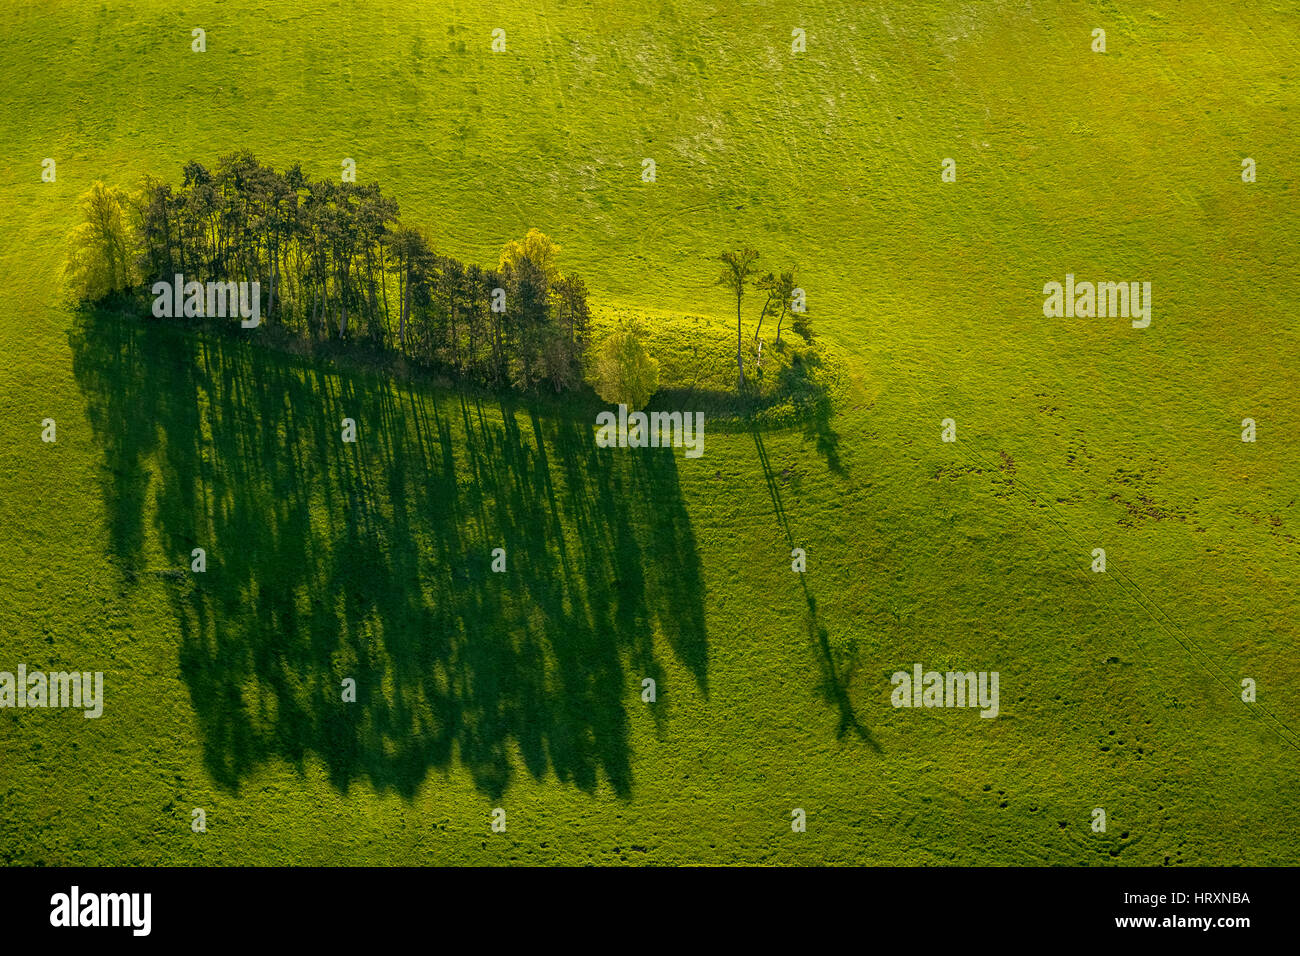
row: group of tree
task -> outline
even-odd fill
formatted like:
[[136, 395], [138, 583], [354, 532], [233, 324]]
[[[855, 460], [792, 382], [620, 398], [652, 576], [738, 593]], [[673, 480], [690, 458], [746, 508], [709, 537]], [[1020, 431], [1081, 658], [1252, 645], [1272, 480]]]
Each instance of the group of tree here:
[[743, 346], [742, 306], [746, 291], [751, 288], [765, 297], [754, 333], [754, 346], [758, 350], [760, 341], [759, 337], [765, 317], [772, 316], [777, 318], [775, 345], [778, 350], [782, 347], [782, 330], [787, 316], [791, 316], [793, 329], [807, 340], [811, 335], [801, 289], [797, 287], [793, 268], [775, 275], [772, 271], [761, 275], [757, 263], [760, 254], [752, 248], [745, 247], [737, 251], [724, 251], [717, 258], [724, 266], [716, 281], [727, 288], [735, 298], [737, 321], [737, 362], [740, 388], [745, 386], [745, 368]]
[[97, 183], [82, 198], [83, 221], [72, 234], [66, 274], [76, 295], [94, 301], [183, 275], [186, 281], [259, 281], [262, 316], [293, 332], [317, 338], [333, 338], [396, 350], [411, 358], [493, 386], [569, 388], [581, 383], [591, 321], [586, 288], [580, 276], [559, 271], [556, 246], [537, 229], [506, 245], [495, 269], [466, 264], [438, 252], [426, 231], [400, 221], [397, 204], [373, 184], [309, 180], [298, 165], [279, 173], [245, 151], [223, 157], [212, 170], [194, 161], [185, 165], [179, 187], [148, 176], [134, 193]]

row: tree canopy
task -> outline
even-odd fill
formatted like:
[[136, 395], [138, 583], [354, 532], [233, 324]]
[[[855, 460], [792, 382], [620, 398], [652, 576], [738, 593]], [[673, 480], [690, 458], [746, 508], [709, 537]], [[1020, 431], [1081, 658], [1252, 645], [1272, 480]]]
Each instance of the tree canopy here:
[[658, 387], [659, 364], [645, 349], [641, 341], [642, 329], [636, 323], [627, 323], [603, 342], [596, 361], [596, 389], [601, 398], [610, 403], [627, 405], [630, 410], [638, 410], [645, 406]]
[[294, 333], [315, 338], [335, 338], [398, 351], [410, 358], [495, 386], [571, 388], [581, 382], [590, 329], [586, 286], [579, 276], [560, 272], [557, 246], [537, 228], [505, 246], [497, 269], [463, 263], [438, 251], [426, 231], [400, 221], [398, 205], [376, 185], [308, 179], [297, 164], [282, 172], [260, 163], [250, 152], [240, 151], [221, 158], [213, 170], [193, 160], [185, 165], [179, 186], [146, 177], [134, 195], [98, 183], [81, 199], [85, 219], [72, 234], [66, 273], [74, 295], [90, 300], [182, 274], [186, 281], [257, 281], [262, 294], [261, 315]]

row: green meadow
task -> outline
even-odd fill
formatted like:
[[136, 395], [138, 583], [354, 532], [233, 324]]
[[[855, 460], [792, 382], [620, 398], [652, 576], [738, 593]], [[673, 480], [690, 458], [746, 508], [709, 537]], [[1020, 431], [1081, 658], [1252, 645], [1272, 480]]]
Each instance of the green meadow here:
[[[1300, 26], [1293, 3], [1099, 3], [587, 2], [54, 2], [7, 0], [0, 39], [0, 669], [104, 671], [105, 713], [0, 709], [0, 860], [8, 864], [896, 864], [1209, 865], [1296, 863], [1300, 761], [1300, 359], [1297, 123]], [[111, 312], [85, 313], [66, 300], [59, 278], [80, 195], [96, 180], [127, 186], [238, 150], [327, 178], [349, 157], [451, 256], [493, 266], [505, 242], [541, 228], [588, 284], [601, 330], [624, 314], [643, 318], [667, 395], [712, 394], [703, 455], [595, 447], [592, 403], [496, 396]], [[764, 270], [796, 266], [830, 384], [824, 401], [745, 422], [718, 397], [734, 387], [735, 303], [715, 281], [719, 251], [756, 247]], [[913, 667], [1000, 673], [1000, 711], [892, 708], [890, 674]], [[1153, 319], [1043, 317], [1043, 284], [1081, 279], [1151, 282]], [[357, 444], [339, 442], [342, 417], [358, 422]], [[747, 337], [759, 314], [754, 292], [743, 306]], [[207, 549], [206, 573], [188, 570], [192, 548]], [[506, 573], [488, 571], [496, 547], [508, 550]], [[807, 572], [791, 572], [792, 549], [806, 549]]]

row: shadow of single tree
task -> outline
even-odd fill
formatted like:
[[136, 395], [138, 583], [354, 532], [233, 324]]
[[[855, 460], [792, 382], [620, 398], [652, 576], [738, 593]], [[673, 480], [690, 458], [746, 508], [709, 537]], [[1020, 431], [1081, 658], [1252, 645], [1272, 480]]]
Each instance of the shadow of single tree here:
[[[828, 703], [835, 707], [839, 714], [837, 738], [851, 732], [878, 753], [882, 749], [867, 727], [861, 724], [848, 693], [848, 679], [843, 676], [830, 641], [829, 633], [819, 620], [817, 603], [808, 582], [810, 573], [806, 570], [798, 574], [806, 605], [805, 624], [810, 642], [816, 647], [822, 672], [821, 690]], [[761, 432], [756, 427], [752, 431], [757, 455], [774, 508], [774, 515], [792, 551], [796, 545], [785, 510], [777, 476], [771, 464]]]
[[[537, 778], [548, 773], [589, 792], [603, 778], [623, 797], [632, 787], [626, 707], [638, 699], [641, 678], [666, 679], [655, 653], [661, 637], [707, 693], [707, 645], [699, 561], [671, 450], [600, 449], [589, 424], [439, 391], [407, 388], [374, 376], [326, 371], [229, 336], [101, 313], [84, 314], [71, 335], [75, 373], [105, 458], [101, 480], [115, 558], [131, 580], [146, 561], [147, 528], [156, 528], [181, 637], [179, 661], [201, 728], [206, 764], [217, 782], [233, 789], [262, 761], [320, 759], [340, 790], [359, 779], [410, 798], [432, 769], [463, 763], [481, 790], [494, 797], [505, 791], [520, 763]], [[195, 547], [207, 551], [206, 573], [186, 572]], [[355, 420], [357, 442], [342, 442], [342, 419]], [[506, 549], [506, 571], [490, 571], [497, 547]], [[356, 681], [356, 703], [342, 702], [343, 681]]]
[[839, 453], [840, 439], [831, 422], [835, 412], [835, 404], [831, 392], [831, 376], [826, 372], [824, 359], [815, 353], [798, 352], [799, 358], [776, 366], [772, 375], [753, 381], [743, 389], [723, 389], [693, 386], [668, 386], [659, 389], [651, 399], [647, 409], [663, 411], [704, 412], [714, 432], [753, 432], [761, 428], [799, 426], [835, 475], [843, 476], [848, 473]]

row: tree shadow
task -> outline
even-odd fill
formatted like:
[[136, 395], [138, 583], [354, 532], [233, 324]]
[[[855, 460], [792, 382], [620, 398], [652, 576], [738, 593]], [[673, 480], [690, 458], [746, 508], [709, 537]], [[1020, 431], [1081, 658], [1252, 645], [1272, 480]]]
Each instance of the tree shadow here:
[[840, 438], [831, 423], [834, 413], [834, 403], [825, 378], [820, 375], [821, 360], [814, 356], [779, 366], [767, 384], [736, 390], [696, 386], [668, 386], [659, 389], [650, 401], [649, 409], [667, 411], [698, 411], [706, 414], [714, 432], [754, 432], [757, 428], [798, 426], [826, 461], [828, 468], [839, 477], [848, 473], [839, 453]]
[[847, 473], [839, 454], [839, 435], [830, 424], [833, 413], [833, 404], [827, 395], [821, 394], [812, 405], [803, 423], [805, 437], [813, 441], [819, 453], [825, 458], [828, 467], [835, 475], [842, 476]]
[[[93, 311], [82, 315], [70, 335], [76, 377], [104, 458], [100, 480], [113, 556], [129, 581], [141, 573], [154, 532], [167, 565], [156, 572], [168, 588], [180, 635], [179, 666], [195, 707], [207, 768], [218, 783], [234, 790], [265, 760], [320, 761], [341, 791], [359, 779], [411, 799], [431, 770], [463, 764], [484, 793], [500, 797], [520, 768], [592, 791], [603, 778], [623, 798], [632, 788], [627, 707], [638, 703], [641, 678], [667, 679], [655, 652], [666, 645], [707, 694], [707, 644], [700, 563], [672, 449], [600, 449], [590, 423], [445, 390], [409, 388], [372, 374], [328, 371], [226, 334]], [[189, 571], [194, 548], [207, 550], [206, 572]], [[357, 442], [342, 442], [342, 419], [355, 420]], [[505, 548], [505, 572], [491, 571], [494, 548]], [[355, 680], [355, 703], [342, 700], [347, 679]]]
[[[803, 591], [806, 605], [805, 626], [811, 643], [817, 649], [822, 672], [821, 688], [827, 702], [837, 710], [839, 718], [836, 736], [841, 738], [850, 732], [865, 742], [877, 753], [882, 752], [879, 744], [857, 716], [848, 693], [848, 677], [842, 677], [830, 642], [828, 630], [819, 622], [817, 603], [809, 582], [811, 572], [806, 570], [797, 574]], [[780, 490], [778, 479], [771, 465], [760, 429], [754, 428], [752, 432], [758, 458], [774, 508], [776, 519], [792, 550], [798, 546], [791, 531]]]

